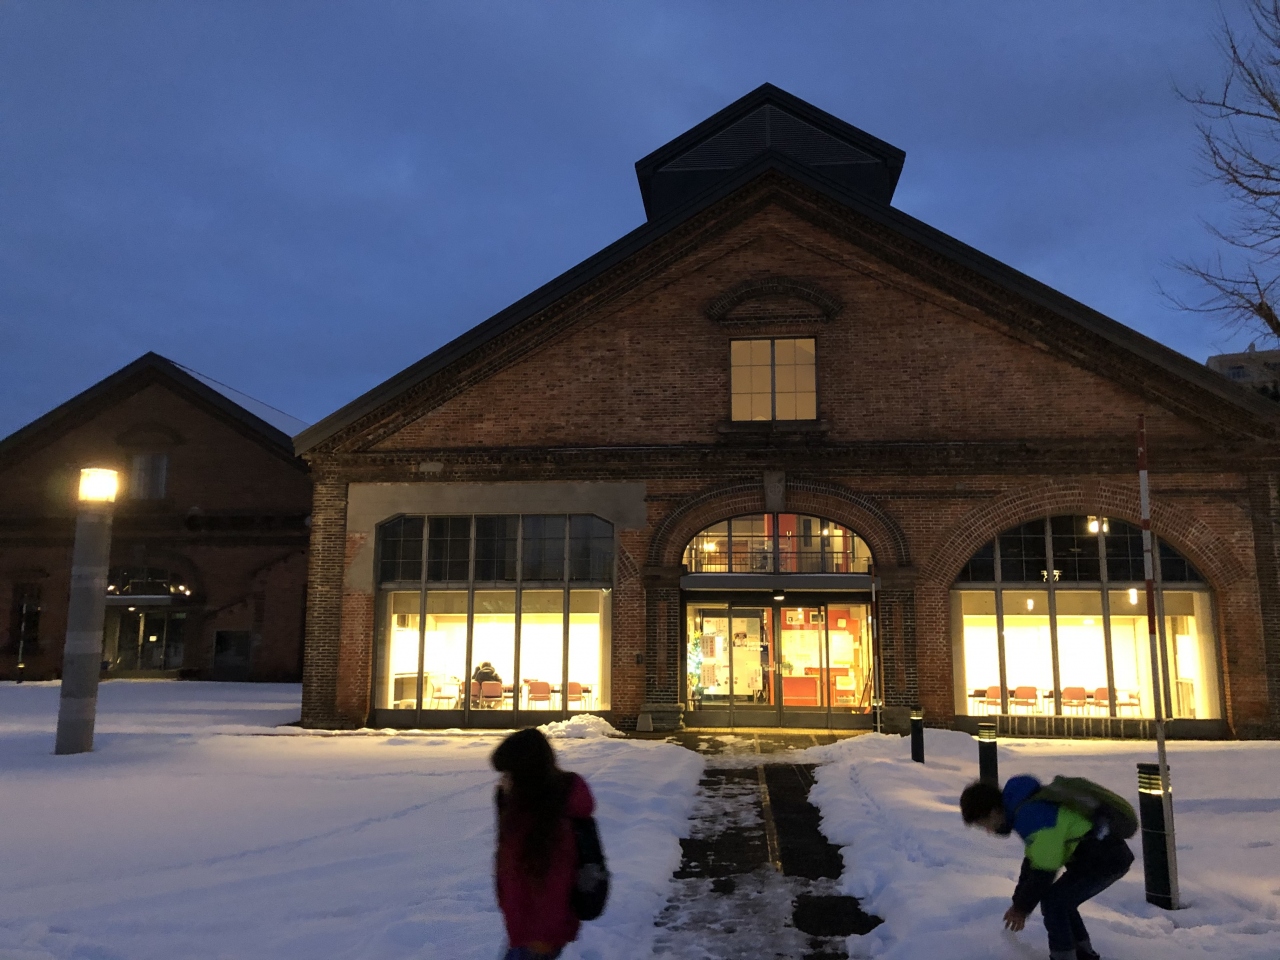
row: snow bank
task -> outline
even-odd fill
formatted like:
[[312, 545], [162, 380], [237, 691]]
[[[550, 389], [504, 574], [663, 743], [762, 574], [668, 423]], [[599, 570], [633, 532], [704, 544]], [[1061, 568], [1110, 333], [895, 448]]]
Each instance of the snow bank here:
[[[999, 960], [1047, 956], [1046, 940], [1038, 912], [1019, 936], [1003, 932], [1001, 921], [1020, 866], [1021, 848], [1016, 838], [1000, 839], [963, 826], [958, 813], [958, 794], [977, 774], [977, 743], [966, 734], [929, 729], [926, 736], [926, 765], [911, 763], [907, 739], [872, 734], [805, 751], [808, 758], [822, 763], [810, 798], [821, 810], [824, 833], [843, 848], [846, 869], [841, 884], [886, 922], [867, 936], [849, 939], [851, 956], [907, 960]], [[1101, 955], [1122, 960], [1185, 960], [1220, 957], [1236, 960], [1276, 960], [1280, 955], [1280, 777], [1280, 743], [1177, 743], [1169, 747], [1184, 910], [1171, 913], [1145, 903], [1139, 840], [1130, 841], [1138, 858], [1128, 876], [1081, 909]], [[1047, 780], [1056, 774], [1089, 776], [1137, 801], [1135, 762], [1154, 759], [1154, 745], [1099, 741], [1002, 741], [998, 752], [1002, 777], [1027, 771]]]
[[581, 714], [564, 721], [555, 721], [539, 727], [549, 739], [581, 739], [601, 737], [620, 737], [624, 735], [602, 718], [594, 715]]
[[[52, 757], [58, 686], [0, 684], [0, 757], [6, 813], [0, 826], [0, 957], [27, 960], [165, 960], [188, 958], [493, 960], [502, 945], [501, 921], [492, 895], [493, 784], [487, 758], [502, 734], [389, 736], [221, 736], [211, 730], [266, 734], [299, 716], [297, 686], [118, 682], [103, 684], [95, 752], [79, 756]], [[570, 734], [554, 740], [563, 765], [587, 777], [597, 800], [601, 833], [615, 878], [610, 907], [564, 955], [567, 960], [626, 960], [650, 957], [654, 917], [665, 902], [703, 760], [673, 744]]]

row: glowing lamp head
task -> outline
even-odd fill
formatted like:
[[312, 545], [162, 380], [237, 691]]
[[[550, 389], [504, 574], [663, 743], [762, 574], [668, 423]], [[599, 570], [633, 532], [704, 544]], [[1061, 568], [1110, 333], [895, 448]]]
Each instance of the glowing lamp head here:
[[1100, 526], [1098, 519], [1094, 517], [1090, 517], [1088, 521], [1088, 531], [1091, 533], [1098, 533]]
[[1136, 606], [1138, 602], [1138, 592], [1136, 588], [1130, 588], [1128, 591], [1128, 595], [1129, 603]]
[[1035, 608], [1035, 602], [1033, 598], [1027, 598], [1026, 603], [1026, 607], [1028, 611], [1033, 611]]
[[116, 500], [119, 484], [119, 477], [117, 471], [103, 468], [83, 468], [80, 473], [78, 496], [79, 502], [90, 503], [112, 503]]

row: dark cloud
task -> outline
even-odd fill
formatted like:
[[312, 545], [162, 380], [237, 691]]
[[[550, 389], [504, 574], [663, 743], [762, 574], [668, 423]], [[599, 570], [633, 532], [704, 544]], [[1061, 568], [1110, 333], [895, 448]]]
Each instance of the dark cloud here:
[[1168, 262], [1212, 249], [1199, 221], [1224, 217], [1220, 195], [1198, 177], [1192, 113], [1173, 93], [1219, 76], [1214, 5], [1192, 0], [1057, 5], [1016, 2], [645, 3], [130, 3], [90, 4], [31, 0], [0, 5], [0, 435], [15, 429], [150, 348], [311, 421], [324, 415], [635, 227], [643, 220], [633, 161], [767, 79], [908, 151], [895, 205], [1199, 360], [1232, 344], [1211, 323], [1169, 310], [1155, 284], [1182, 285]]

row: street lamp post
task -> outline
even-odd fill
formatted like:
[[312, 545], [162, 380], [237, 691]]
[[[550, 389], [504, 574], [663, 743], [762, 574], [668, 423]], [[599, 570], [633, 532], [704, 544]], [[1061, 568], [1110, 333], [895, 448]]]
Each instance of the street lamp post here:
[[64, 647], [60, 705], [54, 753], [61, 755], [92, 751], [99, 675], [101, 668], [104, 611], [110, 552], [112, 516], [119, 480], [117, 472], [109, 469], [87, 468], [81, 470], [78, 494], [79, 506], [74, 543], [66, 638]]

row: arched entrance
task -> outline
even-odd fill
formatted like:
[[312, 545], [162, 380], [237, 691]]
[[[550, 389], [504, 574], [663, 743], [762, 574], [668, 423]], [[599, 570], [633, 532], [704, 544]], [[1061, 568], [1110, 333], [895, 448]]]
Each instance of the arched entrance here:
[[682, 699], [688, 706], [684, 721], [692, 727], [786, 726], [855, 728], [871, 725], [872, 709], [881, 688], [876, 672], [874, 590], [871, 553], [865, 541], [853, 531], [825, 517], [791, 513], [759, 513], [730, 517], [698, 531], [684, 548], [681, 588], [684, 627]]

